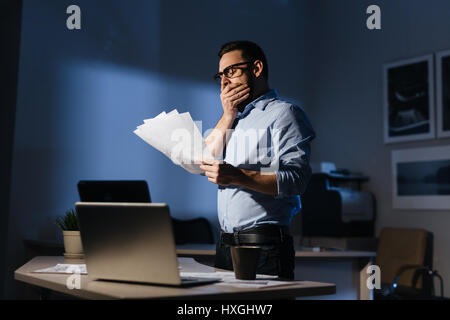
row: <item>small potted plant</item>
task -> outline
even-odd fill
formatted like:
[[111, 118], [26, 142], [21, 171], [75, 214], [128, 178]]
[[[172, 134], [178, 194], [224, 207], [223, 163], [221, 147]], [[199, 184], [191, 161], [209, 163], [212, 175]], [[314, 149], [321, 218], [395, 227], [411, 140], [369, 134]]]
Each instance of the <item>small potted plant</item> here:
[[64, 245], [65, 251], [64, 256], [67, 258], [83, 258], [83, 250], [79, 228], [77, 217], [74, 209], [69, 209], [71, 210], [66, 211], [65, 216], [56, 218], [56, 223], [63, 232]]

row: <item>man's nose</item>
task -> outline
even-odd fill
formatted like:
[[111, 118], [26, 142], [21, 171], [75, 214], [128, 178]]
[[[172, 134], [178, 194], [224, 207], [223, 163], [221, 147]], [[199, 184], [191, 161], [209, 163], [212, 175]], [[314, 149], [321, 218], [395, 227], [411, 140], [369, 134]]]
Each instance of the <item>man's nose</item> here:
[[229, 84], [231, 83], [229, 79], [227, 77], [223, 76], [222, 76], [221, 80], [221, 84], [222, 90]]

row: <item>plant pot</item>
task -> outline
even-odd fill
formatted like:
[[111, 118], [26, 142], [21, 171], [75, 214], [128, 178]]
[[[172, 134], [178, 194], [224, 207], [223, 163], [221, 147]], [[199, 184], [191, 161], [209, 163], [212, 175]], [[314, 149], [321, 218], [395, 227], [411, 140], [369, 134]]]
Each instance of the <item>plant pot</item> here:
[[65, 251], [64, 256], [68, 258], [83, 258], [83, 249], [81, 240], [80, 231], [63, 231], [64, 245]]

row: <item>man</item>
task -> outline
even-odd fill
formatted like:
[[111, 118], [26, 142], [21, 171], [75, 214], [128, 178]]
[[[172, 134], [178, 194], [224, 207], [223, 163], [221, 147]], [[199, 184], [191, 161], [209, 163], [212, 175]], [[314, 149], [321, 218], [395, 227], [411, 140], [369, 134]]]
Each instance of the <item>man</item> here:
[[276, 90], [270, 90], [268, 82], [268, 66], [266, 58], [260, 47], [250, 41], [235, 41], [223, 45], [219, 53], [219, 72], [215, 77], [221, 84], [221, 99], [223, 114], [214, 129], [205, 140], [215, 159], [203, 159], [201, 167], [210, 181], [218, 185], [218, 211], [221, 233], [216, 249], [216, 267], [229, 270], [233, 269], [230, 254], [230, 245], [256, 245], [262, 248], [256, 273], [276, 275], [290, 279], [294, 279], [294, 255], [293, 240], [288, 230], [293, 216], [300, 210], [300, 195], [304, 192], [311, 174], [309, 163], [311, 141], [315, 135], [309, 120], [302, 109], [279, 98]]

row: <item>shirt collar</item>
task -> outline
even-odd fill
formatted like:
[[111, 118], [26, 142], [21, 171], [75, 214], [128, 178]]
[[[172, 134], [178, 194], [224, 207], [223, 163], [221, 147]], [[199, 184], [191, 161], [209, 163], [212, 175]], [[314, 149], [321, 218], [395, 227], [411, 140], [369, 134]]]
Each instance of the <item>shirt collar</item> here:
[[250, 103], [244, 108], [243, 112], [239, 113], [237, 117], [237, 118], [241, 119], [248, 115], [248, 114], [253, 108], [257, 108], [261, 110], [264, 110], [268, 103], [278, 97], [278, 94], [276, 89], [272, 89], [267, 92]]

